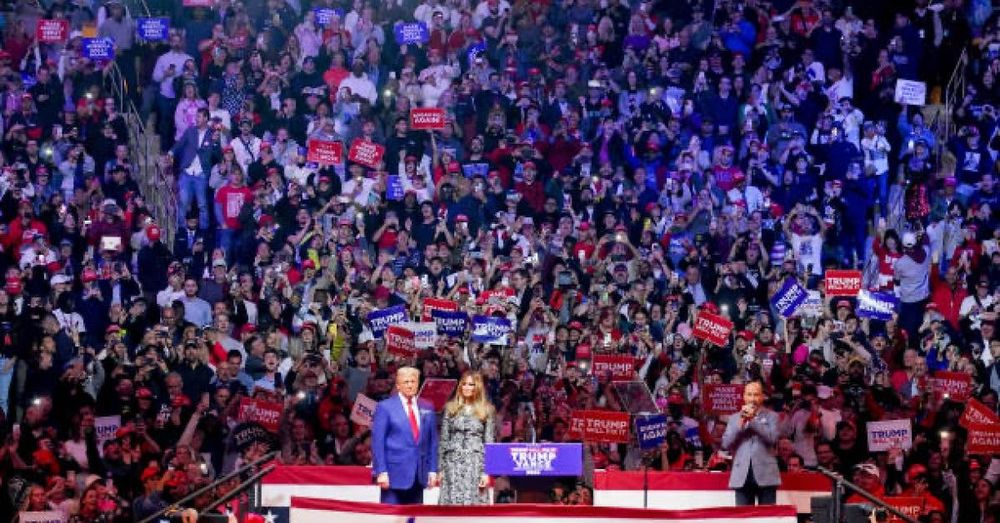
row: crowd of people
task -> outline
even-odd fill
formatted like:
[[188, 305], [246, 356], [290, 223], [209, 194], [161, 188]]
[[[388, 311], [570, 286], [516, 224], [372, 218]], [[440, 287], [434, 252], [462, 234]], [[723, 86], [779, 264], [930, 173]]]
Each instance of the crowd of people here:
[[[356, 397], [391, 398], [398, 368], [413, 365], [424, 378], [458, 378], [471, 369], [483, 384], [495, 441], [571, 441], [574, 410], [625, 410], [609, 374], [592, 372], [595, 355], [634, 356], [636, 374], [670, 424], [660, 449], [642, 453], [635, 443], [585, 443], [586, 474], [551, 491], [553, 503], [590, 504], [592, 469], [726, 470], [732, 459], [721, 447], [727, 417], [702, 409], [705, 385], [762, 382], [762, 402], [777, 419], [776, 455], [782, 472], [828, 467], [882, 496], [920, 496], [926, 521], [997, 521], [1000, 460], [966, 451], [965, 402], [932, 393], [933, 376], [944, 371], [970, 375], [970, 396], [996, 414], [1000, 389], [1000, 249], [997, 118], [1000, 100], [1000, 19], [983, 0], [860, 2], [849, 0], [389, 0], [236, 0], [147, 3], [171, 28], [159, 42], [136, 36], [140, 7], [119, 1], [15, 0], [0, 11], [0, 265], [5, 279], [0, 294], [0, 513], [55, 510], [69, 521], [124, 521], [149, 515], [229, 471], [276, 450], [286, 464], [372, 465], [371, 430], [350, 417]], [[492, 343], [444, 333], [414, 355], [389, 350], [368, 314], [402, 304], [409, 320], [420, 321], [428, 298], [449, 300], [459, 312], [510, 319], [513, 331]], [[156, 189], [177, 193], [176, 217], [153, 216], [144, 194], [122, 103], [154, 118], [161, 149]], [[897, 297], [888, 319], [861, 314], [857, 298], [826, 295], [824, 279], [830, 269], [861, 270], [865, 289]], [[912, 446], [868, 453], [867, 421], [912, 419]], [[785, 319], [769, 300], [790, 279], [819, 294], [819, 303]], [[723, 344], [707, 344], [692, 334], [695, 317], [708, 311], [735, 324]], [[245, 398], [282, 406], [277, 428], [246, 419]], [[441, 130], [412, 130], [409, 115], [413, 108], [443, 108], [446, 122]], [[897, 80], [924, 82], [927, 104], [901, 105], [895, 97]], [[343, 143], [340, 163], [310, 162], [310, 142]], [[115, 61], [87, 58], [89, 37], [112, 38]], [[65, 40], [39, 39], [38, 21], [66, 21]], [[380, 144], [375, 161], [348, 161], [354, 142]], [[937, 109], [950, 94], [956, 132], [948, 134]], [[110, 87], [114, 69], [126, 80], [124, 100]], [[948, 90], [957, 64], [964, 92]]]

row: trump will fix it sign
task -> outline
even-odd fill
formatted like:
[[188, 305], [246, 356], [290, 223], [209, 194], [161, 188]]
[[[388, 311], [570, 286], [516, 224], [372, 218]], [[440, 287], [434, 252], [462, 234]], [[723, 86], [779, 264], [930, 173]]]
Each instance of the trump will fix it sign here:
[[704, 340], [718, 346], [725, 346], [733, 326], [732, 322], [720, 316], [703, 311], [698, 313], [693, 331], [693, 336], [698, 339]]

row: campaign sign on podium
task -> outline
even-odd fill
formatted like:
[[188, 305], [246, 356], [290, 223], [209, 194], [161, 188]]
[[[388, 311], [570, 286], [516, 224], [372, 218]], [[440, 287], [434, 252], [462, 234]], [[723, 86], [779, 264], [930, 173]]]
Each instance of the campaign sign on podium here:
[[582, 444], [578, 443], [495, 443], [485, 445], [485, 473], [494, 476], [578, 476], [582, 474]]

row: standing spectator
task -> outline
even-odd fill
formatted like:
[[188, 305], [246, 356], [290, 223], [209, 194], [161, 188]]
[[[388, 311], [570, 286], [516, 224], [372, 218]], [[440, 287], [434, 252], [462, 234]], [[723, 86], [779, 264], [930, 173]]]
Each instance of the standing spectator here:
[[226, 258], [231, 261], [235, 252], [239, 247], [235, 242], [240, 238], [242, 225], [239, 221], [239, 217], [244, 205], [253, 199], [253, 193], [245, 186], [243, 173], [236, 167], [229, 175], [229, 182], [217, 191], [214, 205], [216, 221], [219, 225], [217, 245], [226, 252]]
[[180, 194], [177, 217], [185, 216], [192, 203], [192, 199], [196, 200], [199, 217], [199, 227], [206, 230], [209, 226], [208, 209], [208, 180], [212, 167], [221, 157], [221, 149], [219, 132], [208, 128], [209, 115], [207, 109], [199, 108], [197, 114], [195, 127], [189, 128], [168, 153], [170, 159], [174, 160], [180, 174]]
[[172, 33], [169, 38], [170, 50], [157, 58], [152, 75], [153, 82], [159, 82], [159, 88], [157, 96], [157, 131], [161, 138], [161, 149], [166, 150], [173, 144], [175, 134], [173, 117], [177, 103], [178, 94], [175, 89], [175, 79], [179, 77], [186, 63], [194, 59], [184, 51], [184, 45], [182, 37], [179, 33]]

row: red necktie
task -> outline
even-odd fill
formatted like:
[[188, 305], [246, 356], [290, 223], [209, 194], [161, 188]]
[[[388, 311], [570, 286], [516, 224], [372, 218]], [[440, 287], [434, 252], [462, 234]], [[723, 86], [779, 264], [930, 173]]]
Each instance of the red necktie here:
[[409, 413], [408, 411], [409, 420], [415, 443], [419, 441], [419, 428], [413, 402], [412, 396], [409, 400]]

